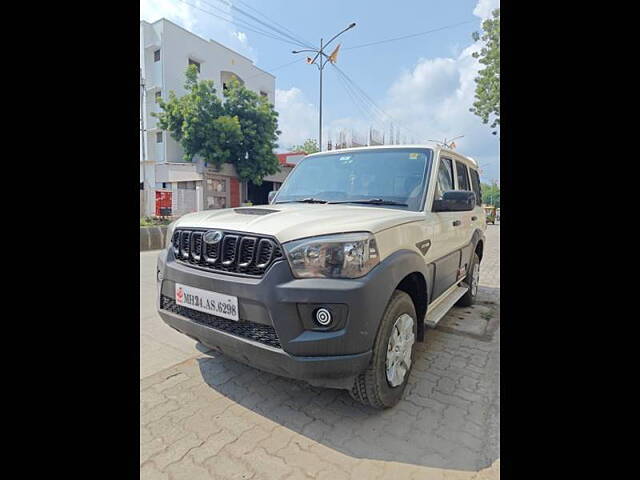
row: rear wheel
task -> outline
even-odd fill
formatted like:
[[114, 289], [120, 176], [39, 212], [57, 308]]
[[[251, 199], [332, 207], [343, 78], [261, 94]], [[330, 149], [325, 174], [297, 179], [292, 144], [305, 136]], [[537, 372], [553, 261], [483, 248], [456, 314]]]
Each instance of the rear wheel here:
[[367, 369], [356, 377], [350, 393], [354, 399], [364, 404], [379, 408], [389, 408], [398, 403], [402, 396], [414, 361], [415, 343], [417, 336], [417, 317], [414, 305], [409, 295], [397, 289], [393, 294], [385, 310], [374, 345], [372, 359]]

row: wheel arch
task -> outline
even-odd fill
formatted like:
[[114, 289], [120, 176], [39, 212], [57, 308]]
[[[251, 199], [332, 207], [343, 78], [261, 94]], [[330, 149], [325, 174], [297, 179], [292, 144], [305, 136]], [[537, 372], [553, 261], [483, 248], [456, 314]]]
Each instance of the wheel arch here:
[[482, 261], [484, 249], [485, 237], [484, 233], [479, 229], [475, 229], [472, 239], [472, 242], [474, 246], [473, 249], [474, 253], [476, 253], [481, 261]]
[[417, 317], [417, 341], [424, 341], [425, 326], [424, 321], [428, 304], [428, 295], [426, 278], [424, 276], [422, 272], [414, 271], [414, 272], [407, 274], [397, 286], [395, 289], [405, 292], [410, 296], [415, 308]]
[[404, 249], [395, 252], [384, 260], [384, 268], [391, 277], [385, 282], [387, 290], [384, 294], [386, 305], [396, 289], [402, 291], [410, 296], [416, 310], [418, 330], [418, 340], [423, 341], [425, 332], [424, 321], [433, 285], [434, 265], [425, 263], [424, 257], [414, 251]]

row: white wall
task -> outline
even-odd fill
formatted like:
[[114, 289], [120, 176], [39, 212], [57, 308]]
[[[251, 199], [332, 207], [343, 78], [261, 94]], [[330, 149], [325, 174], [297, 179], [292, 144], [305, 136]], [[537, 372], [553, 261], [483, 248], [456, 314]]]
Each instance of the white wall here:
[[[168, 99], [169, 92], [173, 91], [179, 96], [184, 94], [185, 72], [190, 58], [201, 63], [199, 78], [212, 80], [222, 99], [221, 71], [231, 71], [244, 81], [246, 87], [258, 93], [266, 91], [269, 102], [275, 103], [275, 77], [254, 66], [251, 60], [231, 50], [216, 42], [207, 40], [195, 35], [165, 19], [161, 19], [151, 24], [145, 21], [140, 21], [140, 63], [146, 86], [146, 98], [144, 103], [146, 136], [147, 181], [150, 186], [161, 180], [156, 180], [155, 164], [167, 162], [183, 162], [183, 153], [181, 147], [167, 132], [163, 132], [163, 143], [156, 144], [157, 120], [149, 114], [159, 109], [155, 101], [155, 91], [160, 88], [162, 99]], [[161, 50], [159, 63], [154, 61], [154, 52], [157, 48]], [[154, 207], [150, 204], [146, 210], [151, 213]]]

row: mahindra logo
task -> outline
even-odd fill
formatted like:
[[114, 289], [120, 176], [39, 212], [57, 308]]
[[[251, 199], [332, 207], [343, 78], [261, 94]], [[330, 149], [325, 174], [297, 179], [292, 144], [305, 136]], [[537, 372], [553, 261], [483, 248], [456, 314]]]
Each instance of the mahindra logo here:
[[212, 231], [208, 231], [204, 234], [203, 239], [206, 244], [216, 244], [221, 241], [223, 237], [223, 233], [221, 231], [217, 230], [210, 230]]

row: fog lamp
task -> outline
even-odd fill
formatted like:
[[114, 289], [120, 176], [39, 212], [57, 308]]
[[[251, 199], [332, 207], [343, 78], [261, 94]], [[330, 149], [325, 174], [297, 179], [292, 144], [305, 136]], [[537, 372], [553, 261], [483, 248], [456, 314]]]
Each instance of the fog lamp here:
[[332, 321], [332, 317], [331, 313], [328, 309], [324, 308], [320, 308], [316, 310], [315, 315], [315, 319], [317, 323], [324, 327], [329, 325]]

